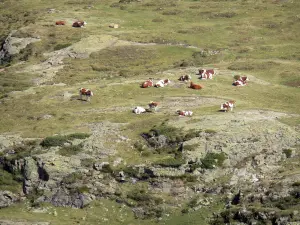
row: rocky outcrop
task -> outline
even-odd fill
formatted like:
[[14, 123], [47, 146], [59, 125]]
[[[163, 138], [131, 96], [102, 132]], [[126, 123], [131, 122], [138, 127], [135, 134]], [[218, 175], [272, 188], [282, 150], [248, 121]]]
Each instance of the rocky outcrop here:
[[24, 38], [14, 37], [13, 34], [17, 32], [16, 31], [12, 31], [4, 41], [2, 44], [0, 51], [0, 65], [10, 61], [12, 57], [13, 56], [17, 54], [29, 44], [32, 43], [42, 40], [39, 38], [28, 37]]
[[18, 197], [14, 194], [9, 191], [0, 191], [0, 208], [8, 207], [9, 206], [18, 200]]

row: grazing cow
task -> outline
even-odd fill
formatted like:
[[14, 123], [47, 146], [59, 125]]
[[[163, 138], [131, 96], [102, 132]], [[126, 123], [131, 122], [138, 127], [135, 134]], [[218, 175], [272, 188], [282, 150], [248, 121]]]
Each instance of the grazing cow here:
[[56, 21], [56, 23], [54, 24], [59, 25], [65, 25], [67, 23], [64, 21]]
[[77, 21], [73, 23], [72, 27], [79, 27], [80, 28], [86, 25], [87, 23], [84, 21]]
[[133, 111], [135, 114], [140, 114], [146, 112], [145, 108], [138, 106], [134, 108]]
[[157, 102], [153, 102], [153, 101], [149, 103], [149, 110], [152, 111], [156, 111], [157, 110], [157, 106], [160, 104]]
[[150, 78], [149, 79], [141, 84], [141, 87], [144, 88], [153, 87], [153, 80], [154, 79]]
[[207, 70], [205, 69], [199, 69], [200, 80], [201, 79], [212, 79], [213, 75], [214, 75], [216, 74], [214, 70], [212, 69]]
[[231, 112], [232, 111], [235, 103], [236, 102], [232, 100], [227, 102], [226, 102], [222, 104], [221, 105], [221, 110], [225, 112], [228, 112], [229, 108]]
[[233, 82], [233, 85], [236, 86], [243, 86], [247, 85], [247, 81], [249, 81], [248, 77], [246, 76], [241, 77], [239, 76], [237, 80]]
[[177, 110], [177, 114], [180, 116], [192, 116], [193, 112], [191, 111], [187, 111]]
[[93, 92], [91, 90], [84, 88], [80, 88], [79, 92], [81, 101], [82, 99], [83, 94], [85, 97], [86, 95], [86, 100], [89, 101], [90, 101], [90, 97], [93, 96]]
[[189, 87], [193, 89], [202, 89], [203, 87], [203, 86], [199, 84], [195, 84], [192, 82], [190, 82], [190, 86]]
[[181, 77], [177, 80], [182, 81], [183, 81], [187, 82], [191, 80], [191, 76], [189, 75], [184, 75], [180, 76]]
[[166, 80], [159, 80], [155, 85], [155, 87], [163, 87], [169, 84], [170, 82], [170, 80], [168, 79], [164, 79]]

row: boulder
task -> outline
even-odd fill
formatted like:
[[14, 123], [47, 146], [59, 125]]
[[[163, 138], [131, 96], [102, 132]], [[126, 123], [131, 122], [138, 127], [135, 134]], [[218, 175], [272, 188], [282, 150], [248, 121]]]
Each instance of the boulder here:
[[0, 191], [0, 208], [8, 207], [9, 206], [14, 203], [14, 202], [18, 200], [17, 196], [9, 191]]
[[23, 38], [13, 37], [13, 34], [17, 33], [15, 29], [14, 31], [12, 31], [4, 41], [2, 44], [2, 48], [0, 50], [0, 65], [10, 61], [12, 57], [13, 56], [19, 53], [22, 49], [26, 48], [27, 45], [41, 40], [40, 38], [36, 38], [30, 37]]

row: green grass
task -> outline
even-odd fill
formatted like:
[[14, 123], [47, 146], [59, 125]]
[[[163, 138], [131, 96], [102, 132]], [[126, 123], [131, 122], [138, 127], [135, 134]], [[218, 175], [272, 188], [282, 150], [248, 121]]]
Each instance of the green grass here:
[[[1, 119], [0, 133], [17, 133], [24, 137], [41, 137], [50, 142], [45, 146], [60, 146], [69, 141], [88, 138], [92, 124], [107, 121], [124, 124], [120, 132], [131, 140], [127, 143], [118, 143], [116, 147], [118, 157], [122, 157], [126, 163], [125, 173], [133, 175], [137, 172], [130, 167], [139, 163], [149, 165], [158, 161], [161, 165], [179, 165], [175, 159], [163, 161], [160, 154], [155, 154], [148, 149], [142, 151], [130, 148], [140, 139], [140, 134], [148, 131], [156, 125], [159, 132], [175, 140], [176, 136], [187, 135], [186, 139], [198, 138], [194, 131], [185, 132], [169, 129], [160, 129], [159, 125], [164, 121], [174, 125], [179, 121], [173, 109], [166, 107], [155, 113], [136, 115], [130, 111], [137, 105], [146, 106], [151, 101], [168, 102], [168, 97], [214, 97], [218, 99], [233, 99], [238, 102], [234, 112], [241, 112], [254, 109], [263, 109], [288, 113], [300, 114], [299, 101], [300, 97], [299, 86], [299, 41], [300, 35], [298, 9], [300, 5], [299, 1], [273, 1], [237, 0], [233, 1], [197, 0], [170, 1], [160, 0], [131, 1], [126, 3], [113, 0], [95, 1], [62, 1], [54, 0], [50, 2], [33, 0], [5, 1], [0, 5], [0, 40], [3, 40], [10, 30], [22, 27], [14, 36], [21, 37], [41, 36], [41, 41], [29, 45], [5, 67], [6, 71], [0, 73]], [[22, 91], [32, 86], [32, 79], [40, 75], [22, 72], [26, 66], [43, 62], [47, 58], [43, 53], [70, 47], [77, 42], [93, 35], [102, 35], [111, 40], [117, 39], [145, 43], [156, 43], [156, 45], [109, 45], [104, 49], [93, 52], [88, 59], [64, 59], [64, 69], [58, 71], [52, 82], [56, 83], [64, 82], [67, 86], [41, 86], [35, 87], [26, 92], [10, 93], [14, 91]], [[81, 223], [86, 224], [150, 224], [154, 221], [135, 221], [133, 213], [125, 206], [127, 215], [122, 218], [114, 209], [120, 207], [107, 199], [92, 204], [93, 208], [79, 210], [57, 208], [58, 216], [51, 214], [43, 214], [43, 220], [50, 221], [55, 224]], [[211, 207], [181, 215], [181, 209], [174, 209], [169, 219], [163, 218], [165, 224], [199, 224], [199, 220], [206, 224], [208, 216], [215, 210], [219, 210], [224, 205], [218, 202]], [[5, 219], [39, 221], [41, 216], [27, 212], [22, 204], [1, 210], [0, 217]], [[187, 118], [183, 124], [201, 123], [201, 116], [214, 115], [219, 112], [219, 102], [214, 105], [196, 104], [191, 107], [195, 115], [194, 119]], [[154, 88], [140, 89], [140, 82], [150, 77], [171, 79], [174, 85], [159, 89]], [[195, 82], [203, 84], [205, 88], [200, 91], [191, 90], [177, 80], [179, 76], [186, 73], [185, 68], [195, 67], [191, 73]], [[199, 67], [217, 68], [222, 72], [211, 81], [200, 81], [195, 74]], [[269, 83], [265, 85], [250, 79], [249, 85], [241, 88], [232, 87], [232, 80], [234, 75], [248, 75]], [[95, 93], [90, 102], [77, 100], [79, 87], [88, 87]], [[220, 167], [224, 156], [210, 155], [202, 159], [208, 169], [216, 162]], [[85, 19], [88, 23], [85, 29], [75, 29], [70, 26], [75, 19]], [[81, 151], [72, 145], [59, 150], [61, 154], [68, 156]], [[284, 123], [291, 126], [300, 125], [298, 116], [279, 119]], [[71, 184], [83, 176], [75, 173], [65, 177], [64, 182]], [[6, 184], [1, 187], [18, 186], [9, 174], [4, 174]], [[123, 191], [134, 201], [133, 188], [125, 183]], [[88, 159], [82, 159], [82, 165], [90, 169], [95, 161]], [[137, 191], [137, 196], [145, 202], [152, 197]], [[48, 120], [32, 120], [48, 113], [54, 117]], [[64, 19], [68, 21], [66, 26], [55, 26], [54, 21]], [[110, 29], [107, 25], [113, 22], [121, 25], [119, 29]], [[62, 94], [67, 91], [72, 94], [71, 100], [64, 100]], [[89, 189], [83, 185], [77, 190], [85, 193]], [[47, 13], [48, 8], [54, 7], [58, 10], [54, 13]], [[215, 130], [205, 129], [205, 133], [216, 134]], [[193, 150], [197, 146], [188, 145], [186, 151]], [[29, 151], [22, 151], [21, 157], [32, 153]], [[72, 134], [64, 136], [53, 136], [56, 134]], [[27, 60], [24, 64], [16, 65], [23, 60]], [[104, 205], [109, 208], [108, 214], [104, 209]], [[102, 215], [106, 217], [108, 221], [101, 220]], [[111, 173], [114, 168], [108, 168], [107, 172]], [[190, 45], [198, 48], [185, 48]], [[105, 140], [109, 144], [115, 141]], [[172, 69], [166, 73], [160, 73]]]

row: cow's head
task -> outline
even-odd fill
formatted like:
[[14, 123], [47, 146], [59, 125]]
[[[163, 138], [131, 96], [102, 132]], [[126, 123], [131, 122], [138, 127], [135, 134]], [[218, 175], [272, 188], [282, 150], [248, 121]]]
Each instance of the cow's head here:
[[165, 79], [164, 82], [164, 84], [169, 84], [170, 82], [170, 80], [169, 79]]
[[207, 71], [204, 69], [199, 69], [199, 74], [201, 75]]

